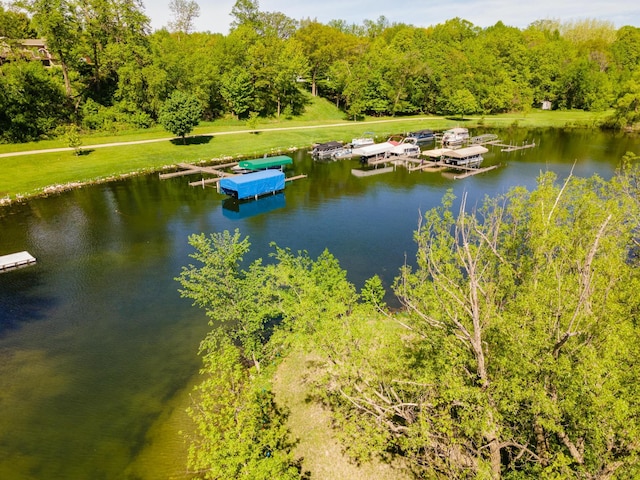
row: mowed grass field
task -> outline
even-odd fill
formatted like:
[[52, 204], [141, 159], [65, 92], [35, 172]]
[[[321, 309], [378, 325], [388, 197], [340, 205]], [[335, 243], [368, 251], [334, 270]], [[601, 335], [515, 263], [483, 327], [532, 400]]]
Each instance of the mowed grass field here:
[[[258, 123], [254, 129], [249, 129], [245, 122], [229, 119], [203, 123], [196, 128], [185, 144], [179, 139], [175, 139], [159, 127], [132, 132], [122, 132], [117, 135], [91, 135], [82, 137], [82, 155], [77, 155], [67, 148], [62, 138], [23, 144], [0, 144], [0, 201], [8, 203], [16, 199], [39, 195], [48, 191], [72, 187], [76, 185], [103, 181], [127, 175], [157, 171], [181, 162], [212, 162], [255, 157], [309, 147], [315, 143], [334, 140], [349, 141], [365, 132], [373, 132], [380, 141], [389, 136], [426, 128], [440, 130], [461, 125], [471, 128], [481, 125], [488, 127], [594, 127], [609, 113], [532, 111], [526, 114], [509, 114], [486, 117], [471, 117], [460, 119], [433, 116], [366, 118], [358, 122], [347, 119], [343, 113], [328, 101], [310, 97], [309, 104], [304, 115], [293, 119], [269, 120]], [[46, 151], [61, 148], [65, 151]]]

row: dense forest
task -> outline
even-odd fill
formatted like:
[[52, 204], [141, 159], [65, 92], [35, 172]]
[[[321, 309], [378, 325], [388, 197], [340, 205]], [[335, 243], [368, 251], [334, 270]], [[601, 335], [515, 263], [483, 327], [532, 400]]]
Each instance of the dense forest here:
[[[554, 109], [615, 110], [608, 126], [618, 128], [636, 123], [640, 117], [640, 28], [628, 25], [618, 29], [608, 22], [594, 20], [566, 23], [550, 20], [536, 21], [523, 30], [500, 23], [482, 29], [459, 17], [427, 28], [389, 23], [384, 17], [357, 25], [338, 20], [323, 24], [311, 19], [294, 20], [279, 12], [261, 12], [257, 0], [238, 0], [230, 12], [233, 20], [229, 35], [193, 31], [193, 23], [200, 9], [194, 0], [171, 0], [172, 20], [167, 28], [152, 32], [141, 0], [23, 0], [0, 4], [0, 142], [28, 141], [62, 133], [70, 127], [106, 131], [148, 127], [158, 122], [163, 106], [176, 90], [198, 101], [202, 119], [295, 116], [303, 110], [308, 93], [330, 99], [352, 119], [363, 115], [468, 114], [489, 114], [538, 108], [545, 101]], [[44, 38], [44, 45], [29, 41]]]

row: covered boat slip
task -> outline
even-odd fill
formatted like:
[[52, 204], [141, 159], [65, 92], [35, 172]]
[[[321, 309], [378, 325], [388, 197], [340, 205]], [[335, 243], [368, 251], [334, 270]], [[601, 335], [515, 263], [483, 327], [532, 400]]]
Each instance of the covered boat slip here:
[[474, 163], [482, 159], [482, 154], [487, 153], [488, 149], [479, 145], [476, 145], [458, 149], [440, 148], [422, 151], [422, 154], [434, 159], [434, 161], [440, 160], [445, 163], [456, 165], [464, 165], [470, 163]]
[[444, 153], [443, 158], [444, 162], [459, 166], [462, 165], [479, 164], [483, 159], [482, 154], [487, 153], [488, 149], [479, 145], [453, 150], [450, 150]]
[[415, 170], [452, 169], [457, 169], [466, 172], [452, 177], [455, 179], [459, 179], [493, 170], [500, 165], [492, 165], [484, 168], [480, 168], [480, 164], [483, 160], [482, 154], [489, 152], [485, 147], [476, 145], [474, 146], [458, 149], [440, 148], [422, 151], [422, 155], [429, 157], [431, 160], [425, 162], [419, 166], [411, 169], [411, 171]]
[[226, 194], [238, 199], [257, 198], [264, 195], [281, 191], [285, 188], [285, 174], [279, 170], [268, 169], [254, 172], [242, 175], [238, 175], [221, 179], [218, 183], [219, 192]]
[[278, 155], [278, 156], [259, 158], [260, 159], [242, 160], [238, 163], [238, 167], [245, 170], [257, 171], [267, 169], [281, 168], [285, 165], [293, 164], [293, 161], [291, 157], [284, 155]]

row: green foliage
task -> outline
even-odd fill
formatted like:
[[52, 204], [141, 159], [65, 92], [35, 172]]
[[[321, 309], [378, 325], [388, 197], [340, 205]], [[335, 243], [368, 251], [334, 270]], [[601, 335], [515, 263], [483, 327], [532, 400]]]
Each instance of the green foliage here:
[[[71, 0], [27, 0], [13, 4], [10, 10], [0, 10], [0, 36], [46, 37], [48, 49], [62, 77], [66, 97], [76, 99], [76, 111], [85, 111], [85, 103], [95, 102], [105, 110], [96, 118], [94, 114], [81, 120], [86, 127], [117, 131], [129, 125], [146, 127], [158, 119], [163, 104], [175, 90], [197, 97], [204, 119], [214, 119], [230, 114], [242, 120], [253, 110], [263, 118], [300, 117], [308, 106], [307, 92], [327, 98], [354, 120], [369, 115], [378, 116], [432, 113], [459, 115], [526, 112], [548, 99], [556, 109], [582, 109], [599, 112], [617, 106], [618, 114], [609, 121], [614, 127], [634, 124], [632, 79], [638, 63], [638, 28], [626, 26], [616, 31], [609, 23], [590, 19], [567, 24], [551, 21], [537, 21], [523, 31], [500, 23], [483, 29], [457, 17], [427, 29], [401, 24], [391, 24], [384, 17], [355, 26], [337, 21], [324, 25], [308, 20], [298, 22], [279, 12], [262, 12], [257, 1], [239, 0], [232, 7], [233, 27], [228, 36], [206, 32], [190, 33], [199, 9], [195, 1], [171, 1], [173, 33], [163, 29], [149, 34], [149, 21], [139, 2], [84, 1], [81, 9]], [[8, 108], [29, 118], [48, 116], [23, 99], [10, 96]], [[9, 59], [29, 56], [14, 40], [8, 39]], [[177, 132], [187, 127], [173, 126]]]
[[[629, 288], [637, 281], [636, 267], [629, 258], [633, 229], [629, 214], [638, 208], [623, 203], [616, 189], [597, 178], [586, 180], [570, 178], [560, 188], [551, 175], [541, 177], [538, 188], [530, 194], [517, 188], [503, 198], [489, 199], [478, 213], [453, 216], [448, 198], [442, 209], [430, 211], [416, 237], [418, 244], [417, 271], [404, 270], [394, 289], [414, 317], [411, 325], [440, 350], [440, 366], [428, 369], [439, 385], [449, 385], [449, 394], [440, 389], [429, 402], [460, 407], [439, 412], [458, 420], [446, 440], [462, 446], [459, 468], [469, 461], [479, 470], [484, 463], [496, 473], [517, 469], [566, 476], [571, 471], [594, 473], [610, 469], [625, 471], [619, 460], [633, 473], [637, 452], [629, 433], [638, 431], [639, 424], [630, 416], [639, 399], [634, 389], [627, 388], [628, 366], [632, 356], [629, 340], [637, 336], [632, 318], [637, 302], [628, 303]], [[479, 452], [472, 447], [476, 442], [506, 446]], [[438, 440], [432, 442], [435, 463], [442, 445]], [[607, 437], [619, 447], [614, 454], [602, 439]]]
[[74, 149], [74, 154], [77, 156], [81, 154], [82, 141], [79, 134], [79, 130], [77, 126], [71, 125], [66, 128], [65, 137], [66, 142], [67, 146]]
[[259, 119], [259, 115], [258, 112], [250, 112], [248, 117], [246, 121], [246, 126], [250, 129], [255, 130], [258, 124]]
[[313, 333], [325, 319], [344, 317], [356, 303], [357, 297], [354, 286], [347, 281], [346, 274], [335, 257], [325, 250], [314, 262], [305, 251], [295, 255], [288, 249], [284, 249], [273, 245], [277, 251], [273, 255], [277, 264], [270, 269], [272, 294], [278, 303], [282, 319], [282, 328], [301, 338]]
[[448, 109], [448, 113], [453, 114], [459, 114], [463, 119], [465, 114], [476, 113], [478, 106], [475, 96], [467, 89], [461, 89], [454, 92], [449, 101]]
[[148, 113], [140, 111], [136, 111], [135, 108], [130, 108], [124, 103], [116, 103], [115, 105], [108, 107], [103, 106], [91, 99], [87, 99], [82, 108], [81, 112], [82, 124], [84, 128], [91, 130], [98, 130], [110, 132], [117, 132], [125, 130], [138, 129], [145, 129], [154, 125], [154, 121]]
[[380, 278], [378, 275], [374, 275], [374, 276], [366, 280], [361, 292], [361, 297], [363, 302], [374, 306], [378, 308], [384, 308], [385, 306], [384, 301], [385, 291]]
[[10, 9], [6, 10], [0, 3], [0, 38], [4, 37], [3, 40], [10, 39], [18, 39], [35, 38], [35, 33], [30, 24], [29, 17], [24, 13]]
[[161, 109], [159, 117], [159, 123], [168, 131], [175, 135], [182, 137], [184, 144], [186, 135], [192, 131], [194, 127], [198, 125], [200, 121], [202, 110], [200, 103], [195, 96], [179, 91], [175, 91], [165, 103]]
[[[268, 370], [261, 370], [259, 361], [264, 358], [266, 352], [279, 353], [290, 335], [302, 337], [325, 329], [323, 322], [343, 317], [356, 298], [354, 288], [346, 280], [346, 274], [333, 256], [325, 252], [314, 261], [305, 254], [293, 255], [289, 250], [276, 248], [274, 264], [264, 267], [259, 259], [244, 270], [241, 265], [250, 248], [249, 241], [236, 230], [233, 234], [227, 231], [210, 235], [192, 235], [188, 241], [197, 251], [191, 256], [202, 265], [184, 267], [178, 280], [182, 284], [181, 295], [193, 299], [195, 304], [206, 309], [213, 329], [202, 342], [200, 350], [204, 365], [202, 371], [205, 379], [198, 388], [194, 406], [188, 410], [197, 427], [197, 434], [191, 441], [189, 467], [204, 478], [223, 478], [290, 479], [301, 478], [299, 464], [291, 453], [292, 446], [285, 425], [286, 415], [276, 404], [266, 381]], [[276, 335], [267, 335], [267, 327], [280, 330]], [[253, 362], [254, 370], [247, 367], [249, 357]]]
[[57, 79], [39, 63], [17, 61], [2, 66], [0, 77], [0, 142], [22, 142], [36, 140], [41, 138], [54, 130], [58, 123], [68, 120], [70, 114], [62, 87]]
[[640, 122], [640, 71], [636, 71], [632, 78], [624, 83], [620, 96], [617, 101], [614, 116], [619, 123], [623, 126], [631, 126]]
[[190, 444], [188, 466], [199, 478], [216, 479], [247, 478], [269, 480], [274, 478], [292, 480], [301, 478], [300, 469], [291, 452], [293, 445], [289, 440], [285, 424], [286, 414], [275, 404], [272, 392], [260, 379], [253, 377], [242, 363], [238, 350], [224, 334], [215, 330], [200, 344], [203, 363], [201, 374], [204, 378], [195, 391], [194, 405], [187, 411], [196, 425], [197, 433]]
[[247, 70], [240, 67], [236, 67], [230, 71], [223, 74], [221, 78], [220, 93], [222, 97], [236, 117], [240, 118], [249, 112], [253, 104], [254, 98], [254, 88], [250, 74]]
[[[464, 201], [458, 216], [453, 213], [454, 196], [446, 194], [441, 207], [427, 212], [415, 236], [418, 247], [416, 267], [404, 267], [393, 288], [405, 308], [405, 313], [375, 315], [366, 305], [326, 317], [311, 330], [315, 350], [323, 360], [317, 367], [325, 375], [318, 385], [317, 395], [334, 410], [336, 424], [349, 452], [357, 458], [401, 455], [419, 478], [559, 478], [595, 476], [605, 473], [626, 479], [639, 474], [637, 410], [640, 396], [635, 386], [640, 371], [635, 364], [639, 335], [635, 318], [639, 303], [635, 294], [638, 283], [637, 227], [640, 210], [637, 156], [628, 154], [615, 180], [569, 178], [559, 186], [552, 174], [542, 175], [534, 192], [517, 187], [502, 197], [488, 198], [477, 211], [466, 212]], [[377, 282], [372, 278], [363, 291], [378, 291]]]
[[258, 370], [264, 355], [264, 347], [268, 334], [267, 326], [277, 315], [266, 286], [266, 272], [259, 261], [252, 263], [247, 270], [240, 268], [244, 257], [249, 251], [250, 245], [248, 238], [241, 239], [237, 229], [233, 235], [228, 231], [212, 234], [208, 237], [203, 234], [189, 236], [189, 242], [197, 251], [191, 256], [203, 265], [197, 267], [192, 265], [184, 267], [178, 280], [182, 284], [181, 295], [190, 298], [201, 308], [205, 308], [211, 325], [224, 331], [242, 346], [245, 358], [250, 359]]

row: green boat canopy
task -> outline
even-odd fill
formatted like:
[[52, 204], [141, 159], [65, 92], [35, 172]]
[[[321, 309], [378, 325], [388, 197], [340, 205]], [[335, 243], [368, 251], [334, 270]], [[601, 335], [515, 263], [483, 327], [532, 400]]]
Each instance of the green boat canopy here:
[[248, 160], [243, 160], [239, 162], [238, 167], [248, 170], [261, 170], [265, 169], [281, 167], [285, 165], [292, 164], [293, 162], [292, 158], [288, 156], [284, 155], [268, 157], [263, 158]]

